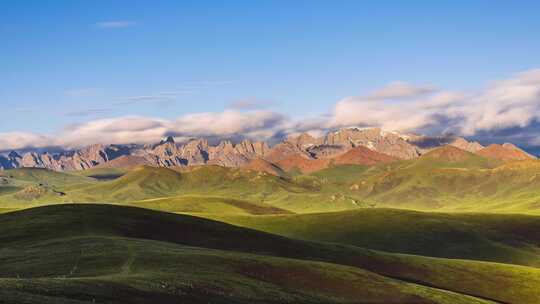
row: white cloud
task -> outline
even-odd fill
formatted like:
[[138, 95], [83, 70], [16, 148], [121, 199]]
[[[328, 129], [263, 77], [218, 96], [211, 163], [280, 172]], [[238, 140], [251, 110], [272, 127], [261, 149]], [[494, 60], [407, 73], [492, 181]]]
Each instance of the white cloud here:
[[[308, 131], [318, 133], [328, 129], [349, 126], [376, 126], [391, 130], [439, 132], [446, 131], [468, 136], [480, 135], [485, 138], [495, 133], [499, 141], [509, 134], [506, 130], [512, 130], [512, 134], [519, 134], [521, 140], [527, 139], [529, 144], [540, 144], [540, 80], [540, 68], [517, 74], [508, 79], [495, 82], [480, 90], [473, 92], [438, 91], [425, 86], [401, 85], [392, 84], [365, 96], [344, 98], [336, 103], [330, 114], [310, 118], [292, 119], [277, 112], [261, 110], [242, 111], [231, 109], [219, 112], [192, 113], [170, 120], [157, 118], [132, 116], [95, 120], [66, 128], [56, 136], [51, 136], [20, 132], [0, 133], [0, 150], [60, 145], [73, 147], [97, 143], [152, 143], [167, 135], [172, 135], [182, 138], [197, 136], [220, 137], [236, 137], [241, 136], [264, 140], [284, 136], [289, 133]], [[147, 101], [174, 96], [174, 92], [170, 94], [162, 93], [150, 96], [133, 97], [132, 101]]]
[[431, 120], [430, 115], [432, 111], [428, 110], [424, 110], [418, 111], [417, 107], [415, 103], [407, 103], [393, 104], [382, 101], [350, 97], [344, 99], [337, 103], [334, 109], [334, 115], [332, 119], [332, 125], [337, 127], [342, 126], [350, 126], [354, 125], [367, 126], [376, 126], [391, 130], [403, 130], [410, 131], [425, 126]]
[[[388, 129], [411, 131], [428, 128], [443, 129], [464, 135], [473, 135], [479, 132], [494, 131], [512, 127], [524, 128], [536, 120], [540, 120], [540, 69], [520, 73], [509, 79], [496, 82], [484, 89], [477, 92], [468, 93], [445, 91], [430, 91], [430, 95], [411, 93], [415, 90], [402, 90], [401, 95], [397, 94], [397, 90], [385, 95], [381, 92], [389, 90], [380, 90], [377, 98], [373, 98], [373, 94], [366, 97], [348, 97], [338, 102], [334, 108], [331, 126], [335, 127], [351, 125], [359, 125], [378, 126]], [[410, 97], [405, 100], [394, 100], [398, 95]]]
[[513, 127], [525, 127], [535, 120], [540, 120], [540, 69], [536, 69], [514, 75], [514, 77], [503, 81], [496, 82], [484, 90], [469, 99], [462, 102], [451, 105], [449, 109], [453, 115], [463, 118], [463, 123], [456, 127], [465, 135], [472, 135], [479, 131], [495, 130]]
[[73, 126], [65, 130], [59, 137], [59, 141], [63, 146], [72, 147], [84, 146], [93, 143], [109, 143], [113, 144], [134, 143], [142, 143], [153, 142], [160, 138], [167, 132], [169, 121], [161, 119], [131, 116], [108, 119], [101, 119], [78, 125]]
[[39, 147], [54, 146], [55, 144], [54, 139], [48, 136], [35, 134], [27, 132], [8, 132], [4, 133], [0, 133], [0, 151], [4, 150], [13, 149], [19, 149], [31, 147]]
[[157, 118], [134, 116], [95, 120], [85, 123], [69, 126], [56, 136], [51, 136], [28, 133], [0, 133], [0, 151], [12, 149], [18, 149], [30, 147], [62, 146], [70, 148], [78, 147], [96, 143], [111, 144], [140, 143], [154, 143], [166, 135], [173, 135], [179, 137], [206, 136], [211, 137], [230, 137], [243, 136], [255, 139], [268, 139], [289, 127], [287, 119], [283, 115], [273, 112], [265, 111], [240, 112], [232, 110], [221, 112], [198, 113], [185, 115], [173, 121]]
[[227, 110], [223, 112], [214, 112], [190, 114], [181, 117], [174, 122], [172, 132], [179, 135], [190, 136], [222, 136], [241, 135], [249, 137], [262, 138], [267, 138], [273, 136], [273, 134], [288, 127], [288, 121], [286, 117], [275, 112], [267, 111], [259, 111], [241, 112], [234, 110]]
[[124, 28], [131, 27], [137, 24], [136, 23], [136, 22], [125, 20], [109, 20], [111, 21], [106, 21], [98, 22], [95, 24], [98, 28], [105, 29], [109, 29]]

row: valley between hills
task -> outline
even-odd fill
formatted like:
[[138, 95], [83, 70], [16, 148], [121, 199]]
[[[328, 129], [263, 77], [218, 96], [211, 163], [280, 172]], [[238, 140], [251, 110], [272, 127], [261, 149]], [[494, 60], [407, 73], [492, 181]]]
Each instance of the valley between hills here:
[[371, 129], [347, 128], [317, 138], [303, 133], [273, 145], [243, 141], [235, 145], [227, 141], [212, 146], [200, 138], [180, 144], [170, 137], [154, 145], [99, 145], [61, 153], [11, 151], [0, 158], [4, 170], [0, 171], [0, 303], [149, 303], [275, 303], [501, 303], [540, 304], [540, 160], [511, 144], [485, 146], [456, 137], [430, 137]]

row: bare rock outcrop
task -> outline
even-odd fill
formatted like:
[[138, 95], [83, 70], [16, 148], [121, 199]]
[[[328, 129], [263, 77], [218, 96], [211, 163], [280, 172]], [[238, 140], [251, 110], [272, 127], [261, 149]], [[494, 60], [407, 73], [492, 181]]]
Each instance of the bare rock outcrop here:
[[334, 164], [372, 164], [391, 161], [395, 159], [413, 159], [440, 147], [447, 145], [484, 156], [503, 160], [530, 159], [535, 157], [512, 144], [494, 145], [483, 147], [479, 142], [469, 141], [464, 138], [451, 135], [437, 136], [428, 136], [384, 130], [377, 128], [343, 128], [318, 137], [305, 133], [292, 135], [271, 147], [265, 142], [246, 139], [236, 143], [229, 140], [223, 140], [217, 145], [209, 145], [208, 140], [203, 138], [196, 138], [178, 144], [173, 137], [167, 137], [155, 145], [145, 144], [112, 145], [96, 144], [81, 148], [54, 153], [28, 150], [24, 152], [16, 151], [0, 154], [0, 170], [24, 167], [34, 167], [62, 171], [83, 170], [99, 166], [104, 167], [109, 163], [114, 167], [130, 166], [134, 164], [145, 164], [158, 167], [176, 167], [212, 164], [230, 167], [258, 166], [268, 168], [276, 164], [284, 169], [297, 167], [308, 172]]
[[352, 148], [353, 147], [364, 146], [374, 151], [392, 156], [399, 159], [410, 159], [418, 157], [420, 153], [416, 147], [407, 141], [407, 137], [396, 132], [391, 132], [385, 131], [379, 128], [348, 128], [344, 129], [341, 129], [335, 132], [328, 133], [324, 141], [326, 144], [333, 145], [340, 145]]

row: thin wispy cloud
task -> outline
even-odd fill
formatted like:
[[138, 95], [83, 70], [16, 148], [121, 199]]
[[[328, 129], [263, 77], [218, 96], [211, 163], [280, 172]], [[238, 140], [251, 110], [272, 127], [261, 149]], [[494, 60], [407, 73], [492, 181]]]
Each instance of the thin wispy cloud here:
[[275, 103], [269, 100], [253, 98], [246, 98], [248, 99], [244, 99], [236, 101], [230, 104], [230, 108], [238, 110], [251, 110], [267, 108], [274, 104]]
[[123, 20], [109, 20], [111, 21], [106, 21], [96, 22], [95, 26], [101, 29], [115, 29], [126, 28], [131, 27], [136, 25], [137, 23], [133, 21]]
[[113, 112], [113, 109], [107, 108], [91, 108], [89, 109], [84, 109], [65, 113], [66, 116], [82, 117], [95, 116], [102, 116], [110, 113]]
[[380, 89], [373, 92], [366, 97], [369, 99], [399, 99], [416, 97], [436, 92], [437, 88], [433, 86], [429, 85], [424, 85], [420, 86], [401, 81], [397, 81], [389, 84]]
[[188, 95], [198, 93], [194, 90], [176, 90], [174, 91], [165, 91], [154, 94], [145, 95], [133, 96], [123, 98], [118, 102], [114, 104], [118, 105], [137, 104], [142, 104], [147, 103], [145, 104], [160, 103], [170, 103], [175, 102], [178, 97], [182, 95]]
[[175, 99], [176, 95], [143, 95], [141, 96], [134, 96], [123, 98], [118, 102], [114, 103], [117, 105], [123, 105], [142, 104], [165, 103], [170, 103], [175, 101]]

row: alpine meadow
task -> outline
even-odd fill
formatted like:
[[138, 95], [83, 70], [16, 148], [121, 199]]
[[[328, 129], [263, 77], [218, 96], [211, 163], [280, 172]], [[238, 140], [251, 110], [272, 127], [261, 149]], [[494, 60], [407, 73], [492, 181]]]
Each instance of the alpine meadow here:
[[0, 303], [17, 304], [267, 303], [428, 304], [539, 304], [540, 298], [540, 60], [535, 54], [540, 53], [540, 3], [491, 1], [240, 1], [22, 1], [0, 1], [0, 182]]

